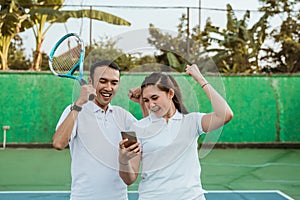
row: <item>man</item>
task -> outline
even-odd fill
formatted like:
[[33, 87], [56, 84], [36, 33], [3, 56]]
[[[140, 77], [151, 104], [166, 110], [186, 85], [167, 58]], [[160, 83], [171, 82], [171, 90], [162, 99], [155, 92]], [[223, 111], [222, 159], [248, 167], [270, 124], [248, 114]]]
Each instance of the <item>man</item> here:
[[[116, 63], [106, 60], [95, 62], [91, 67], [89, 81], [90, 85], [86, 85], [82, 86], [78, 99], [73, 104], [68, 106], [63, 113], [58, 123], [56, 131], [53, 137], [53, 146], [59, 150], [63, 150], [69, 143], [71, 158], [72, 156], [71, 169], [72, 180], [71, 191], [71, 200], [98, 200], [102, 199], [113, 200], [127, 200], [127, 189], [126, 185], [119, 176], [118, 150], [121, 139], [121, 132], [129, 129], [131, 125], [136, 119], [129, 112], [118, 106], [112, 106], [110, 102], [116, 94], [118, 90], [120, 81], [120, 68]], [[91, 101], [88, 100], [90, 94], [94, 94], [95, 98]]]

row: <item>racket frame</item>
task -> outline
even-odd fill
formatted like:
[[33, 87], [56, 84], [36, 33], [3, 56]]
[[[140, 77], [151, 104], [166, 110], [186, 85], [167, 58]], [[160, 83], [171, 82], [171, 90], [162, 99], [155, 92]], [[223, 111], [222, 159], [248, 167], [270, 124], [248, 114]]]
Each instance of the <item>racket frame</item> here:
[[[69, 33], [65, 35], [55, 44], [55, 45], [52, 49], [49, 55], [49, 65], [50, 69], [54, 75], [61, 77], [69, 78], [77, 80], [81, 83], [79, 84], [82, 85], [86, 84], [86, 82], [83, 78], [83, 67], [85, 51], [84, 46], [83, 40], [75, 33]], [[80, 49], [80, 55], [79, 60], [67, 74], [60, 74], [58, 73], [54, 70], [52, 65], [53, 57], [57, 49], [62, 42], [68, 38], [73, 36], [77, 38], [81, 46]], [[79, 70], [79, 76], [75, 76], [73, 75], [74, 73], [78, 68]]]

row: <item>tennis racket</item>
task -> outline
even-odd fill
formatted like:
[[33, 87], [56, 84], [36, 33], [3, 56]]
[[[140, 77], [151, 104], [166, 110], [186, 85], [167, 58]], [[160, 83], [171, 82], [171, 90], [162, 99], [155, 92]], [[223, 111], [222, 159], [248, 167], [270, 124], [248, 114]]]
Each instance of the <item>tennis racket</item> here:
[[[49, 56], [49, 67], [53, 74], [59, 77], [65, 78], [69, 78], [74, 79], [79, 81], [80, 85], [86, 85], [87, 83], [83, 78], [83, 66], [85, 50], [84, 48], [84, 44], [81, 38], [77, 34], [73, 33], [69, 33], [62, 37], [55, 45], [52, 49]], [[93, 100], [95, 97], [94, 93], [89, 96], [89, 100]]]

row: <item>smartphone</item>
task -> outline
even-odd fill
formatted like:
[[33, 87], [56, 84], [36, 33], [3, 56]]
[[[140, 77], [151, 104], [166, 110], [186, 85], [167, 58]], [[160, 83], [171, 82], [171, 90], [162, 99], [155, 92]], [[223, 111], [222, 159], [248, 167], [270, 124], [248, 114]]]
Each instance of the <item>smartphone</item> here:
[[136, 143], [137, 141], [136, 133], [133, 131], [121, 131], [122, 138], [123, 140], [127, 138], [128, 140], [128, 141], [124, 143], [124, 144], [126, 148]]

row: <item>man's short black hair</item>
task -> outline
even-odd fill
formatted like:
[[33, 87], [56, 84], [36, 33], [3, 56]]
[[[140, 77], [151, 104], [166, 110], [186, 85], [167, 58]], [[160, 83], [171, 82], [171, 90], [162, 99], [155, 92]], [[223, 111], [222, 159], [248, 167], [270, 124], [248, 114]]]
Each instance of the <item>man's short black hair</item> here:
[[96, 68], [99, 67], [107, 66], [114, 69], [119, 71], [120, 73], [120, 68], [114, 61], [108, 60], [99, 60], [95, 62], [91, 65], [90, 72], [90, 77], [93, 78], [93, 74], [94, 74]]

